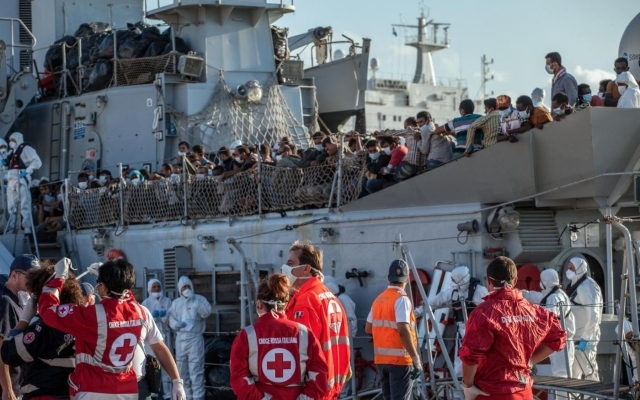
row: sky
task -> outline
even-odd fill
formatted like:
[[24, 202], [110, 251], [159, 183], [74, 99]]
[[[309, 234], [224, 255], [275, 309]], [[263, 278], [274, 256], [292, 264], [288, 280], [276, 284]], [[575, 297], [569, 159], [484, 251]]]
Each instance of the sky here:
[[[627, 25], [640, 11], [640, 0], [571, 0], [559, 1], [543, 0], [533, 1], [511, 0], [434, 0], [430, 1], [410, 0], [381, 1], [377, 0], [296, 0], [296, 13], [288, 15], [276, 22], [276, 26], [289, 27], [289, 36], [305, 32], [317, 26], [332, 26], [335, 41], [344, 34], [360, 42], [363, 37], [372, 39], [371, 58], [377, 58], [380, 65], [379, 74], [411, 79], [415, 69], [416, 49], [405, 46], [405, 30], [396, 27], [398, 37], [393, 37], [391, 24], [416, 24], [422, 6], [429, 19], [450, 24], [449, 35], [450, 48], [434, 53], [433, 58], [436, 78], [461, 78], [467, 81], [470, 98], [480, 99], [481, 56], [485, 55], [494, 61], [488, 68], [495, 79], [487, 83], [487, 94], [507, 94], [514, 98], [523, 94], [530, 95], [534, 87], [543, 87], [547, 93], [546, 103], [550, 101], [551, 76], [545, 70], [545, 55], [553, 50], [562, 54], [563, 64], [579, 83], [590, 83], [593, 93], [597, 92], [597, 84], [601, 79], [614, 77], [613, 62], [617, 58], [620, 40]], [[309, 55], [303, 56], [305, 67], [309, 67]], [[414, 30], [406, 30], [407, 35], [415, 35]]]

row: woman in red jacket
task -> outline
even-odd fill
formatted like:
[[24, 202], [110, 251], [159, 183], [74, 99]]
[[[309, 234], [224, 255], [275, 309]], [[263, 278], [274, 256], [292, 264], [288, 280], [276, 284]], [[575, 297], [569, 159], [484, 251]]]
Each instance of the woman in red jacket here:
[[257, 291], [256, 309], [259, 317], [256, 323], [242, 330], [236, 338], [232, 347], [230, 364], [231, 376], [231, 386], [237, 397], [246, 400], [276, 399], [281, 400], [309, 400], [322, 398], [328, 390], [327, 378], [328, 368], [319, 343], [311, 331], [302, 325], [288, 320], [283, 311], [289, 299], [289, 283], [285, 275], [273, 274], [259, 284]]

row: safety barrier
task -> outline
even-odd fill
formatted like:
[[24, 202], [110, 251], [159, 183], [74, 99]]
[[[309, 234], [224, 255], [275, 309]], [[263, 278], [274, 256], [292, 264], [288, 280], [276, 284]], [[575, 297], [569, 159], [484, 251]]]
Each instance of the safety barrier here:
[[230, 216], [244, 216], [273, 211], [277, 212], [312, 207], [332, 207], [346, 204], [358, 198], [361, 191], [361, 182], [364, 171], [362, 166], [343, 166], [340, 174], [336, 165], [327, 165], [304, 168], [290, 168], [276, 167], [262, 164], [260, 168], [239, 173], [225, 180], [207, 176], [199, 178], [189, 174], [174, 178], [134, 183], [117, 181], [104, 187], [82, 190], [71, 186], [68, 192], [69, 220], [73, 228], [81, 229], [123, 224], [148, 223], [186, 219], [203, 219]]

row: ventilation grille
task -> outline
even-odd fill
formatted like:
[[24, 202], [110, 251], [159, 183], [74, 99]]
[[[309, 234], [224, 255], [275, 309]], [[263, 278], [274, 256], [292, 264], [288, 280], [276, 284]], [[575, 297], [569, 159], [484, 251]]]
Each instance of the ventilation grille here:
[[[19, 17], [20, 19], [28, 29], [32, 31], [32, 17], [31, 0], [19, 0]], [[20, 25], [19, 32], [19, 39], [21, 44], [28, 44], [32, 41], [31, 37], [24, 28]]]
[[164, 258], [164, 286], [165, 291], [175, 291], [177, 283], [176, 248], [168, 248], [164, 250], [163, 258]]
[[518, 209], [520, 216], [520, 224], [518, 228], [519, 237], [522, 245], [523, 251], [559, 251], [563, 248], [559, 243], [559, 233], [557, 229], [555, 218], [553, 211], [536, 209], [528, 210], [522, 210]]

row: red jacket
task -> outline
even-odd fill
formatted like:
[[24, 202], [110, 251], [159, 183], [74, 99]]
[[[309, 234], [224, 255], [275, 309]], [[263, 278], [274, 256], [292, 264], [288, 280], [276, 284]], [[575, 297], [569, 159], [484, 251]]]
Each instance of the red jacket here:
[[341, 303], [324, 285], [318, 277], [312, 277], [302, 285], [290, 300], [286, 309], [286, 314], [289, 319], [303, 324], [316, 336], [322, 347], [328, 366], [328, 386], [331, 390], [326, 398], [336, 398], [341, 392], [350, 369], [350, 351], [347, 315], [342, 309]]
[[567, 334], [562, 330], [556, 315], [537, 305], [533, 305], [524, 299], [520, 290], [506, 287], [484, 297], [484, 302], [476, 307], [469, 317], [466, 327], [466, 332], [459, 353], [461, 361], [465, 364], [478, 366], [474, 382], [478, 388], [492, 395], [518, 392], [530, 388], [533, 383], [529, 376], [529, 361], [535, 349], [544, 344], [556, 352], [564, 348]]
[[309, 399], [321, 399], [327, 392], [327, 365], [318, 340], [305, 326], [288, 320], [284, 314], [278, 313], [279, 318], [275, 318], [270, 312], [259, 318], [256, 323], [242, 330], [233, 342], [230, 361], [231, 387], [239, 399], [248, 400], [262, 400], [267, 393], [273, 400], [296, 400], [301, 393]]
[[72, 396], [80, 392], [90, 394], [88, 398], [105, 398], [105, 394], [109, 394], [111, 398], [121, 400], [137, 399], [138, 395], [137, 378], [131, 366], [136, 346], [140, 337], [145, 317], [133, 296], [129, 295], [123, 299], [102, 298], [100, 304], [87, 307], [66, 304], [60, 305], [58, 294], [62, 289], [64, 280], [56, 278], [47, 283], [38, 301], [38, 311], [45, 324], [75, 337], [76, 359], [76, 368], [69, 378], [70, 391]]

